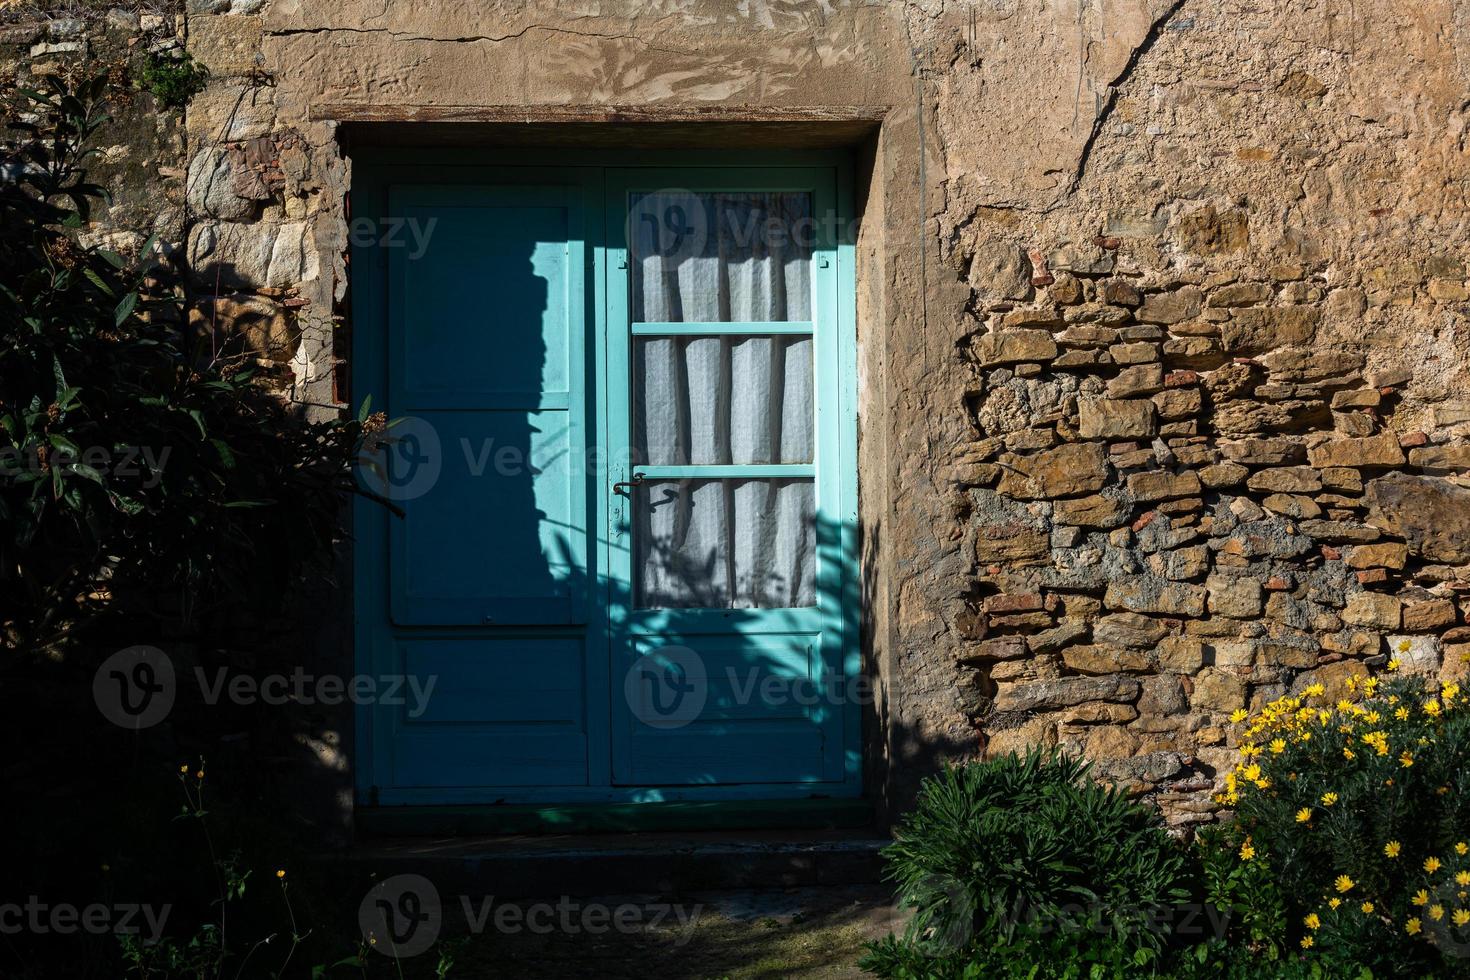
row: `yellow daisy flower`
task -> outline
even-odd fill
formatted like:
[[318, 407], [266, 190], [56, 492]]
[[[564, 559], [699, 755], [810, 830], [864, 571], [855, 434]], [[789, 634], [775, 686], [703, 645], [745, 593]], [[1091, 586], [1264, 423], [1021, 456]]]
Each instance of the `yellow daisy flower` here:
[[1296, 812], [1295, 816], [1298, 823], [1307, 823], [1311, 818], [1311, 809], [1305, 807]]
[[1428, 913], [1431, 918], [1437, 921], [1442, 919], [1445, 911], [1443, 906], [1439, 904], [1436, 904], [1429, 907]]
[[1452, 920], [1456, 926], [1463, 926], [1470, 921], [1470, 911], [1463, 909], [1456, 909], [1452, 915]]
[[1306, 926], [1310, 929], [1317, 930], [1320, 926], [1320, 917], [1315, 913], [1311, 913], [1305, 917], [1303, 921]]
[[1436, 857], [1429, 857], [1424, 862], [1423, 867], [1426, 872], [1433, 874], [1442, 866], [1442, 862]]
[[1468, 845], [1464, 842], [1459, 842], [1455, 844], [1455, 850], [1457, 854], [1463, 856], [1470, 852], [1470, 845]]
[[1322, 805], [1330, 807], [1338, 801], [1338, 795], [1334, 792], [1327, 792], [1322, 795], [1321, 800]]
[[1310, 949], [1314, 944], [1313, 936], [1304, 936], [1300, 941], [1300, 946], [1304, 949]]
[[1374, 903], [1370, 901], [1365, 901], [1360, 905], [1361, 911], [1365, 914], [1372, 914], [1375, 909]]
[[1421, 920], [1416, 917], [1407, 920], [1405, 924], [1406, 932], [1410, 935], [1418, 935], [1421, 930]]
[[1428, 899], [1428, 892], [1424, 889], [1420, 889], [1411, 899], [1412, 904], [1419, 906], [1427, 905]]
[[1383, 849], [1385, 854], [1388, 858], [1395, 858], [1399, 855], [1401, 848], [1400, 842], [1396, 841], [1390, 841], [1385, 844]]
[[1334, 886], [1339, 893], [1345, 893], [1349, 891], [1354, 887], [1355, 883], [1348, 875], [1342, 874], [1335, 879]]

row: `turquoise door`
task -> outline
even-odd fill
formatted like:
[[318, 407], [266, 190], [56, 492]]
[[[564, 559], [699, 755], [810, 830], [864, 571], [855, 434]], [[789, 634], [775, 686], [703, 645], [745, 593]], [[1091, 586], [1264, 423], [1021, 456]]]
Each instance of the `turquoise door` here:
[[748, 799], [857, 794], [860, 688], [856, 656], [850, 248], [841, 239], [838, 165], [633, 167], [466, 163], [431, 168], [388, 152], [354, 160], [352, 279], [354, 401], [367, 398], [396, 422], [365, 462], [363, 481], [392, 504], [355, 506], [356, 640], [359, 670], [405, 696], [370, 700], [358, 709], [359, 802], [374, 805]]

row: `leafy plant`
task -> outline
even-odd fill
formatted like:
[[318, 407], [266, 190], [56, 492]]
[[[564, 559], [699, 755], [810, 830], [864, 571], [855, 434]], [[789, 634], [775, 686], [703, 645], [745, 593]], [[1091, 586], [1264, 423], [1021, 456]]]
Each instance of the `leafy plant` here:
[[1239, 910], [1251, 943], [1276, 950], [1303, 949], [1323, 960], [1384, 975], [1470, 976], [1470, 713], [1457, 683], [1433, 684], [1417, 677], [1349, 679], [1351, 697], [1331, 704], [1320, 684], [1268, 704], [1254, 717], [1242, 712], [1241, 761], [1229, 775], [1219, 801], [1237, 807], [1237, 820], [1230, 829], [1204, 841], [1209, 887], [1215, 898]]
[[186, 50], [176, 56], [166, 53], [151, 53], [141, 72], [141, 83], [165, 106], [171, 108], [182, 108], [206, 86], [210, 74], [208, 68], [195, 60]]
[[189, 624], [208, 611], [275, 609], [307, 570], [328, 569], [344, 495], [358, 491], [351, 469], [365, 439], [386, 428], [381, 416], [309, 420], [261, 384], [249, 352], [188, 347], [182, 339], [183, 303], [147, 242], [138, 265], [75, 239], [103, 190], [86, 180], [89, 140], [104, 122], [107, 76], [100, 75], [73, 88], [49, 75], [43, 91], [8, 91], [5, 108], [14, 139], [0, 154], [0, 269], [0, 629], [8, 645], [36, 649], [103, 613]]
[[965, 970], [1000, 947], [1073, 949], [1095, 961], [1137, 968], [1155, 960], [1171, 930], [1172, 909], [1188, 897], [1185, 853], [1161, 828], [1156, 814], [1088, 778], [1088, 764], [1060, 754], [1032, 751], [1023, 757], [1007, 756], [990, 762], [953, 767], [925, 781], [915, 807], [896, 827], [895, 842], [884, 850], [889, 878], [897, 883], [900, 903], [914, 911], [903, 943], [871, 946], [867, 967], [893, 966], [895, 950], [908, 949], [928, 957], [951, 958]]

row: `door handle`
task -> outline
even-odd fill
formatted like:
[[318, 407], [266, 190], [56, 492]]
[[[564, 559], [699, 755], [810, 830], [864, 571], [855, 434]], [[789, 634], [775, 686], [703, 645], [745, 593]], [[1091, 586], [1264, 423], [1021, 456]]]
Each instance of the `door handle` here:
[[612, 492], [618, 495], [631, 496], [630, 490], [644, 484], [645, 476], [641, 473], [635, 473], [631, 480], [615, 482], [612, 487]]

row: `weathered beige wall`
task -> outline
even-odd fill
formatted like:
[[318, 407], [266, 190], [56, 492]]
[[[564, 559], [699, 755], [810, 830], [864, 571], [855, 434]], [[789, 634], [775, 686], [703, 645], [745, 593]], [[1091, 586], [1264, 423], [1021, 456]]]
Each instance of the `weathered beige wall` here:
[[[1231, 751], [1224, 720], [1233, 708], [1385, 660], [1390, 641], [1427, 669], [1456, 670], [1465, 639], [1466, 552], [1436, 528], [1465, 528], [1467, 449], [1467, 96], [1470, 79], [1470, 12], [1450, 2], [1270, 0], [911, 0], [888, 3], [793, 0], [369, 3], [352, 0], [196, 0], [187, 45], [216, 75], [187, 112], [191, 262], [203, 281], [228, 268], [242, 302], [290, 316], [298, 397], [332, 402], [333, 314], [346, 293], [344, 195], [352, 183], [332, 116], [343, 108], [547, 107], [887, 109], [879, 134], [856, 150], [866, 173], [860, 255], [861, 486], [868, 646], [883, 697], [870, 725], [875, 796], [902, 798], [935, 760], [1043, 742], [1089, 752], [1109, 776], [1159, 800], [1176, 823], [1206, 819], [1204, 797]], [[338, 769], [350, 765], [329, 722], [312, 743]], [[1390, 473], [1437, 474], [1404, 495]]]

